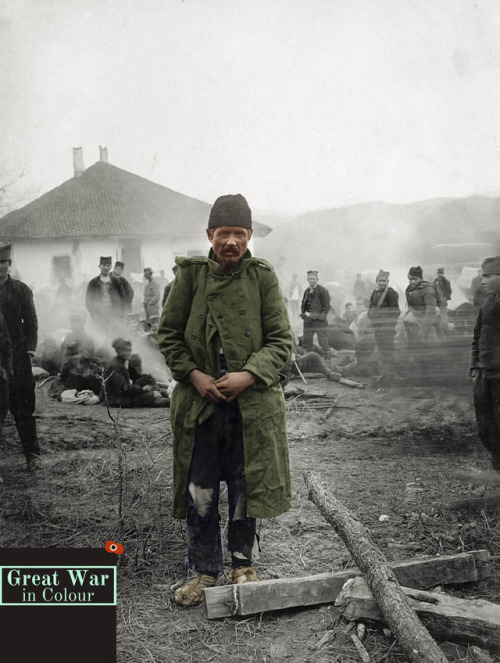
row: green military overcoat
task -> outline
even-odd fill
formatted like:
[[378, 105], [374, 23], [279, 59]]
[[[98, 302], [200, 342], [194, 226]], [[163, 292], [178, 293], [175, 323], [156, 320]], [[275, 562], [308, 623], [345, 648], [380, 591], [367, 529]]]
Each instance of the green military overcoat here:
[[161, 317], [158, 332], [158, 344], [177, 383], [172, 395], [171, 419], [174, 436], [173, 455], [174, 495], [173, 516], [185, 518], [187, 484], [194, 442], [195, 426], [213, 414], [215, 406], [201, 397], [188, 378], [190, 370], [197, 369], [216, 378], [220, 376], [220, 349], [222, 349], [230, 372], [248, 370], [257, 376], [257, 381], [238, 396], [237, 401], [242, 415], [247, 507], [247, 518], [273, 518], [291, 507], [291, 488], [286, 430], [286, 408], [279, 375], [291, 352], [293, 339], [286, 307], [274, 269], [268, 262], [253, 257], [248, 249], [237, 268], [230, 274], [224, 274], [211, 249], [209, 257], [177, 258], [178, 271]]

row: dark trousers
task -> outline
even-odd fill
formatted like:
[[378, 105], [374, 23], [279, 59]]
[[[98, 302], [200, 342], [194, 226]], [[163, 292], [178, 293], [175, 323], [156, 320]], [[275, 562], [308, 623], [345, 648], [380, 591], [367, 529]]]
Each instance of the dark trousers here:
[[14, 419], [23, 450], [28, 461], [32, 456], [40, 455], [40, 448], [38, 442], [36, 430], [36, 422], [33, 415], [35, 408], [35, 384], [29, 356], [26, 352], [14, 352], [14, 375], [9, 380], [9, 405], [2, 398], [2, 407], [0, 411], [0, 427], [2, 427], [9, 409]]
[[228, 548], [232, 555], [232, 567], [251, 565], [251, 555], [256, 533], [256, 520], [246, 516], [246, 507], [243, 440], [241, 415], [236, 400], [231, 403], [217, 405], [214, 414], [196, 428], [187, 492], [187, 520], [189, 540], [188, 551], [188, 566], [197, 572], [215, 576], [223, 570], [223, 558], [220, 527], [220, 516], [218, 507], [220, 482], [225, 481], [227, 485], [229, 510], [228, 535]]
[[373, 328], [376, 346], [379, 352], [380, 361], [382, 365], [382, 370], [386, 368], [390, 369], [394, 363], [395, 359], [394, 349], [395, 331], [395, 327], [378, 327], [374, 326]]
[[495, 469], [500, 470], [500, 378], [486, 378], [484, 370], [480, 370], [478, 376], [474, 379], [473, 392], [473, 396], [478, 432], [481, 441], [487, 450], [491, 453], [493, 466]]
[[316, 334], [318, 339], [318, 343], [326, 356], [329, 357], [331, 352], [328, 340], [327, 325], [326, 321], [316, 320], [312, 320], [309, 318], [304, 318], [303, 337], [303, 347], [308, 351], [312, 351], [314, 346], [314, 334]]

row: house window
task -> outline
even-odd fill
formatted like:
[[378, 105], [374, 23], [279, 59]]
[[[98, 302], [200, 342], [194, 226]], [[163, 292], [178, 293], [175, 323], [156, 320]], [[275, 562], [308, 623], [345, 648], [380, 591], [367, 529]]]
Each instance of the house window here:
[[52, 271], [54, 280], [57, 280], [61, 278], [71, 278], [72, 272], [71, 256], [67, 255], [62, 256], [54, 256], [52, 259]]
[[121, 261], [125, 263], [124, 272], [129, 275], [132, 272], [142, 272], [140, 240], [122, 240], [121, 245]]

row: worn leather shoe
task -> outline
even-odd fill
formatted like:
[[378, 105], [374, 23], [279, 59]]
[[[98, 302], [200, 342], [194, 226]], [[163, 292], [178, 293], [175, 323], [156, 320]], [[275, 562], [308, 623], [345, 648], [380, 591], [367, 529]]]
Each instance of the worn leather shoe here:
[[229, 573], [228, 578], [228, 582], [232, 584], [240, 584], [250, 582], [258, 582], [259, 578], [257, 573], [250, 565], [245, 567], [238, 567], [234, 569]]
[[201, 574], [187, 582], [181, 587], [175, 591], [174, 600], [178, 605], [187, 607], [199, 604], [202, 600], [202, 590], [216, 585], [217, 579], [212, 576]]

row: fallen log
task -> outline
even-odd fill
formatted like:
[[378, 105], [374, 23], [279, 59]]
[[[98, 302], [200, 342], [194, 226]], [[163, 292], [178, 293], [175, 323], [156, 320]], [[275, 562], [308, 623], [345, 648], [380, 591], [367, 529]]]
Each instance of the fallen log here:
[[355, 380], [348, 378], [341, 377], [339, 380], [339, 383], [350, 387], [363, 389], [364, 388], [364, 384], [356, 380]]
[[442, 663], [447, 660], [443, 653], [410, 606], [409, 601], [398, 583], [395, 575], [381, 551], [371, 540], [366, 529], [351, 514], [327, 489], [317, 473], [309, 472], [304, 476], [309, 492], [309, 497], [343, 540], [363, 574], [379, 606], [384, 618], [406, 656], [416, 663], [431, 662]]
[[[347, 580], [362, 574], [356, 567], [343, 571], [319, 574], [307, 577], [270, 580], [238, 585], [217, 586], [203, 590], [203, 603], [206, 617], [210, 620], [235, 615], [246, 615], [305, 606], [333, 603]], [[457, 584], [473, 582], [491, 575], [488, 550], [481, 550], [439, 557], [425, 557], [390, 564], [399, 583], [409, 587], [425, 589], [438, 585]]]
[[[497, 653], [500, 649], [500, 605], [481, 599], [460, 599], [441, 593], [435, 593], [403, 587], [404, 594], [408, 597], [410, 605], [431, 634], [441, 642], [448, 641], [463, 645], [475, 645]], [[341, 610], [344, 617], [352, 621], [367, 619], [378, 621], [384, 621], [380, 610], [369, 587], [363, 578], [357, 577], [348, 581], [338, 596], [334, 605]]]
[[476, 511], [487, 508], [498, 508], [500, 505], [500, 489], [494, 489], [484, 493], [483, 495], [446, 503], [442, 504], [441, 511], [448, 509], [449, 510], [456, 510], [467, 509]]
[[[334, 379], [333, 381], [350, 387], [363, 389], [365, 385], [360, 381], [349, 378], [345, 378], [340, 376], [338, 379]], [[300, 376], [296, 377], [301, 377], [306, 385], [307, 383], [305, 376], [307, 376], [307, 379], [324, 379], [326, 378], [325, 374], [321, 373], [305, 373], [307, 374], [300, 373]], [[297, 365], [297, 370], [301, 371], [300, 370]]]

